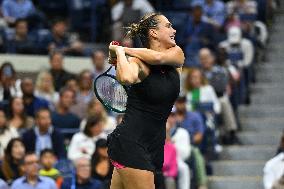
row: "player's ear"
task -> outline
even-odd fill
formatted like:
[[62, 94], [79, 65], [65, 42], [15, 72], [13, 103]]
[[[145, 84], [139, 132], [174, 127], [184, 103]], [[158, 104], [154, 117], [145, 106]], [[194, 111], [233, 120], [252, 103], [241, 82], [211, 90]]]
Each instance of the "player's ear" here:
[[156, 29], [150, 29], [149, 32], [150, 37], [157, 38], [158, 35]]

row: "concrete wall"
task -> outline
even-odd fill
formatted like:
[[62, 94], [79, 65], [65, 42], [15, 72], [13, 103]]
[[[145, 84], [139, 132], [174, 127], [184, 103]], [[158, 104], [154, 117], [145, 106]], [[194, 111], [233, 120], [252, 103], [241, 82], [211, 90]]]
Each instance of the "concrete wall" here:
[[[49, 66], [48, 56], [36, 55], [24, 55], [4, 54], [0, 54], [0, 65], [1, 65], [6, 61], [10, 61], [13, 65], [15, 68], [17, 72], [38, 72], [42, 70], [47, 69], [51, 66]], [[79, 73], [81, 70], [86, 69], [93, 69], [90, 58], [74, 57], [65, 57], [64, 60], [64, 65], [65, 69], [73, 73]]]

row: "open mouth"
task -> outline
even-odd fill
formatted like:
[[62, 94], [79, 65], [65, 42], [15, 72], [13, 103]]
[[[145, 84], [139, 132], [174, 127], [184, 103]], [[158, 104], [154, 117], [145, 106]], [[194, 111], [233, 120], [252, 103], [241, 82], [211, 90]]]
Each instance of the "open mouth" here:
[[171, 39], [174, 40], [175, 40], [175, 35], [170, 36]]

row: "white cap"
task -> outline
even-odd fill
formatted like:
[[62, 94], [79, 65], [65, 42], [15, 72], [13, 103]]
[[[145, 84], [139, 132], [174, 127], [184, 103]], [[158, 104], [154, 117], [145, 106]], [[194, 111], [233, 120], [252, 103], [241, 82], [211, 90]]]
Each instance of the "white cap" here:
[[234, 26], [230, 28], [229, 29], [227, 35], [228, 35], [228, 39], [229, 43], [233, 44], [237, 43], [241, 43], [240, 42], [242, 38], [241, 29], [238, 27]]

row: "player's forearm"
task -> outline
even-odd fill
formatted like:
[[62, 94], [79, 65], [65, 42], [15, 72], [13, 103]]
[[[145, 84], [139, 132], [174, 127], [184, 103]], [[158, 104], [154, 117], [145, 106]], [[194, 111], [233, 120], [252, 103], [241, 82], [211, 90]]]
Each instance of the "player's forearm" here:
[[177, 60], [179, 59], [172, 59], [168, 56], [166, 50], [165, 52], [161, 52], [150, 49], [144, 48], [131, 48], [125, 47], [124, 49], [126, 54], [137, 58], [148, 64], [153, 65], [166, 65], [179, 66], [183, 64]]
[[132, 64], [131, 66], [125, 54], [124, 50], [119, 50], [116, 52], [117, 56], [117, 65], [116, 70], [117, 78], [121, 83], [126, 84], [130, 84], [135, 83], [136, 79], [137, 81], [138, 74], [133, 68]]

